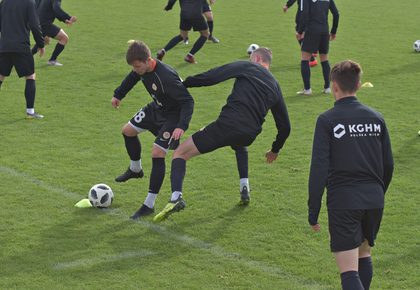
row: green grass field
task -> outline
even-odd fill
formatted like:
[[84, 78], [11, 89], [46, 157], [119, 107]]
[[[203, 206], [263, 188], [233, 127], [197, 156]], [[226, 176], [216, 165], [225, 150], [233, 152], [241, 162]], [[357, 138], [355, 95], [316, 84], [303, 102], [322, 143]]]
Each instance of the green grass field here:
[[[141, 106], [152, 100], [140, 83], [124, 100], [119, 110], [114, 110], [110, 103], [114, 90], [131, 68], [124, 62], [128, 39], [140, 39], [148, 43], [154, 53], [179, 31], [179, 6], [170, 12], [162, 11], [166, 1], [63, 0], [63, 8], [80, 19], [73, 27], [65, 28], [70, 37], [70, 43], [59, 59], [63, 67], [47, 67], [46, 62], [56, 44], [48, 45], [45, 58], [36, 58], [37, 88], [36, 109], [46, 117], [39, 121], [24, 120], [24, 81], [18, 79], [15, 73], [4, 82], [0, 94], [1, 105], [0, 124], [0, 289], [340, 289], [340, 279], [329, 245], [325, 205], [320, 216], [321, 233], [312, 233], [307, 223], [307, 181], [315, 120], [319, 114], [333, 105], [333, 98], [320, 93], [323, 84], [320, 65], [312, 69], [312, 88], [316, 93], [310, 97], [295, 96], [295, 92], [302, 88], [300, 72], [300, 53], [294, 35], [295, 6], [285, 15], [282, 10], [283, 1], [220, 0], [214, 5], [215, 25], [214, 35], [221, 39], [221, 44], [208, 44], [196, 55], [197, 65], [185, 64], [183, 58], [199, 35], [190, 33], [190, 45], [180, 44], [167, 54], [164, 61], [174, 67], [182, 78], [237, 59], [247, 59], [246, 49], [251, 42], [270, 47], [274, 54], [272, 71], [280, 82], [292, 122], [292, 133], [275, 164], [266, 165], [264, 157], [275, 135], [274, 122], [269, 114], [263, 131], [250, 149], [250, 179], [252, 190], [252, 202], [248, 208], [238, 208], [239, 186], [234, 153], [228, 147], [189, 161], [184, 187], [187, 209], [161, 224], [153, 224], [150, 217], [136, 223], [128, 219], [147, 195], [151, 164], [152, 134], [142, 134], [144, 179], [117, 184], [112, 180], [127, 167], [128, 161], [120, 129]], [[363, 88], [358, 95], [360, 100], [383, 113], [390, 131], [395, 161], [394, 178], [386, 197], [386, 206], [382, 226], [373, 252], [374, 276], [371, 289], [420, 289], [420, 212], [419, 160], [420, 144], [420, 103], [419, 99], [420, 55], [413, 52], [412, 43], [420, 37], [418, 21], [419, 0], [406, 0], [403, 4], [393, 1], [336, 0], [341, 16], [337, 39], [331, 45], [331, 64], [348, 58], [360, 62], [364, 70], [363, 81], [373, 82], [374, 88]], [[229, 81], [216, 86], [190, 90], [196, 102], [194, 115], [186, 137], [216, 118], [234, 83]], [[85, 196], [94, 183], [108, 183], [115, 193], [114, 205], [108, 210], [74, 208], [74, 204]], [[170, 163], [167, 159], [166, 179], [156, 206], [157, 211], [162, 209], [170, 195], [169, 175]]]

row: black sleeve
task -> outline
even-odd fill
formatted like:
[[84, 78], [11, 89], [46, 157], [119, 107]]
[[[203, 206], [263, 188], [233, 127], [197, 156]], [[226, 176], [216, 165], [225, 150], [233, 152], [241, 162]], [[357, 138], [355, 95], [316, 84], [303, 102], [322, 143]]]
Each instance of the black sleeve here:
[[2, 16], [2, 7], [3, 3], [4, 2], [0, 1], [0, 33], [1, 31], [1, 23], [2, 21], [1, 22]]
[[68, 20], [72, 17], [64, 11], [62, 10], [61, 5], [61, 0], [54, 0], [53, 3], [53, 10], [56, 18], [61, 21], [64, 22], [67, 20]]
[[122, 82], [120, 86], [114, 90], [114, 97], [120, 100], [122, 100], [126, 95], [141, 79], [141, 78], [136, 72], [132, 71], [131, 71]]
[[390, 138], [386, 127], [384, 124], [383, 129], [384, 127], [384, 133], [382, 139], [382, 145], [383, 163], [383, 167], [384, 173], [383, 178], [384, 188], [384, 192], [386, 192], [388, 188], [392, 178], [394, 167], [393, 155], [392, 152]]
[[242, 62], [236, 62], [228, 64], [218, 67], [214, 68], [206, 72], [192, 76], [187, 77], [185, 81], [183, 82], [186, 87], [192, 87], [211, 86], [224, 81], [231, 78], [235, 78], [241, 75], [242, 67]]
[[306, 30], [308, 23], [309, 25], [310, 7], [310, 1], [312, 0], [301, 0], [300, 12], [298, 26], [297, 31], [300, 35], [301, 34]]
[[278, 132], [275, 140], [272, 144], [271, 152], [278, 153], [283, 146], [286, 140], [290, 134], [291, 128], [290, 122], [286, 106], [283, 97], [281, 97], [279, 102], [271, 108], [272, 115], [273, 115]]
[[171, 10], [176, 2], [176, 0], [168, 0], [168, 2], [164, 9], [164, 10], [168, 11]]
[[29, 17], [29, 27], [33, 35], [33, 37], [35, 41], [38, 48], [43, 48], [44, 46], [44, 40], [41, 29], [39, 19], [38, 12], [37, 14], [35, 2], [31, 1], [30, 1], [28, 13]]
[[286, 4], [286, 5], [289, 9], [296, 1], [297, 0], [288, 0]]
[[181, 108], [180, 113], [180, 117], [176, 128], [180, 128], [185, 131], [188, 129], [190, 121], [192, 117], [194, 105], [194, 101], [191, 95], [185, 87], [179, 77], [177, 77], [177, 80], [168, 82], [170, 84], [168, 88], [170, 92], [174, 92], [170, 96], [179, 104]]
[[334, 1], [332, 0], [330, 0], [330, 4], [329, 8], [333, 16], [333, 22], [331, 30], [331, 34], [336, 34], [337, 32], [338, 25], [339, 21], [339, 13]]
[[318, 118], [315, 130], [313, 143], [312, 156], [309, 179], [308, 189], [309, 193], [308, 206], [308, 220], [311, 225], [314, 225], [318, 223], [318, 218], [321, 207], [322, 198], [325, 187], [327, 183], [329, 165], [330, 153], [331, 130], [328, 130], [330, 126], [327, 121], [322, 115]]

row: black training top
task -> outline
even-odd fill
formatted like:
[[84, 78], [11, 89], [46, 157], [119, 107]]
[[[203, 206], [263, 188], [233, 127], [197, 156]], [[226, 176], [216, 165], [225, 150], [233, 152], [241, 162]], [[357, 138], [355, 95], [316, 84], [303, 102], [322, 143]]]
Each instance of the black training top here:
[[327, 208], [332, 209], [371, 209], [384, 207], [384, 195], [391, 181], [393, 170], [393, 160], [389, 135], [383, 117], [377, 112], [361, 103], [354, 97], [347, 97], [336, 101], [333, 108], [320, 115], [317, 121], [313, 143], [313, 149], [309, 180], [309, 198], [308, 202], [309, 212], [309, 221], [312, 225], [317, 223], [324, 188], [327, 187]]
[[298, 26], [298, 31], [300, 34], [304, 32], [325, 33], [329, 33], [328, 16], [328, 12], [331, 11], [333, 18], [333, 24], [330, 33], [332, 34], [336, 34], [338, 26], [339, 18], [339, 13], [335, 4], [334, 0], [300, 0], [300, 18]]
[[0, 39], [0, 52], [26, 52], [30, 51], [30, 31], [32, 31], [33, 36], [38, 47], [42, 48], [44, 47], [44, 43], [34, 0], [3, 0], [0, 4], [0, 30], [1, 34]]
[[164, 115], [172, 118], [176, 114], [178, 120], [177, 127], [186, 131], [192, 116], [194, 104], [193, 98], [183, 84], [182, 81], [174, 69], [156, 59], [156, 66], [154, 70], [143, 75], [139, 75], [133, 71], [129, 73], [118, 88], [114, 92], [114, 96], [121, 101], [131, 89], [140, 81], [142, 81], [146, 89], [162, 111]]
[[[202, 15], [203, 11], [203, 1], [199, 0], [179, 0], [180, 5], [181, 9], [181, 17], [189, 19], [191, 19], [203, 17]], [[171, 10], [173, 6], [176, 2], [176, 0], [169, 0], [166, 7], [165, 6], [165, 10]]]
[[265, 117], [270, 109], [271, 109], [278, 131], [276, 138], [272, 145], [272, 151], [278, 153], [283, 146], [290, 132], [290, 123], [286, 106], [281, 91], [279, 84], [269, 70], [258, 64], [252, 63], [248, 61], [238, 61], [233, 63], [227, 64], [197, 75], [188, 77], [184, 82], [185, 87], [191, 87], [210, 86], [232, 78], [236, 78], [232, 91], [227, 100], [227, 104], [223, 107], [219, 116], [219, 120], [233, 129], [244, 133], [255, 138], [261, 132]]
[[64, 11], [61, 7], [61, 0], [41, 0], [40, 4], [39, 5], [38, 10], [40, 21], [41, 26], [52, 24], [56, 18], [60, 21], [65, 22], [65, 21], [70, 19], [72, 17]]

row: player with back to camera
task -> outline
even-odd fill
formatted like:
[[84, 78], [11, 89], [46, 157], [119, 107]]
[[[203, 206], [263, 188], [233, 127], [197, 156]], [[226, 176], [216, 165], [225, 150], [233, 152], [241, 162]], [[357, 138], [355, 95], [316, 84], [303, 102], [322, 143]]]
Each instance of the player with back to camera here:
[[26, 81], [25, 89], [24, 93], [26, 101], [26, 115], [28, 119], [42, 119], [43, 115], [37, 113], [34, 109], [36, 90], [34, 59], [30, 47], [30, 31], [32, 31], [33, 36], [37, 44], [40, 56], [44, 55], [44, 43], [34, 0], [4, 0], [0, 2], [0, 88], [6, 76], [9, 76], [14, 66], [19, 77], [25, 77]]
[[121, 101], [140, 80], [154, 101], [141, 108], [122, 129], [126, 149], [131, 161], [128, 169], [114, 180], [118, 182], [124, 182], [131, 178], [142, 178], [144, 174], [141, 162], [141, 146], [138, 134], [149, 131], [156, 136], [152, 149], [152, 167], [148, 194], [144, 202], [131, 218], [136, 219], [153, 213], [155, 201], [163, 182], [165, 175], [165, 158], [168, 151], [177, 148], [181, 137], [187, 129], [192, 116], [194, 104], [193, 98], [183, 84], [176, 71], [169, 66], [151, 57], [150, 49], [144, 42], [134, 41], [128, 48], [126, 56], [127, 63], [132, 66], [132, 70], [115, 91], [111, 102], [113, 107], [118, 108]]
[[[55, 66], [62, 66], [62, 64], [56, 61], [58, 57], [62, 52], [70, 39], [63, 29], [53, 24], [54, 20], [57, 19], [65, 23], [70, 26], [77, 21], [77, 18], [66, 13], [61, 7], [61, 0], [39, 0], [39, 5], [38, 10], [40, 21], [41, 27], [44, 37], [53, 38], [58, 41], [52, 54], [48, 62], [48, 65]], [[38, 48], [36, 44], [32, 49], [32, 53], [35, 54]]]
[[[269, 110], [271, 110], [277, 129], [277, 134], [271, 148], [266, 154], [267, 163], [271, 163], [276, 159], [290, 132], [290, 123], [286, 106], [278, 83], [269, 70], [272, 58], [272, 52], [266, 48], [259, 48], [252, 53], [249, 61], [238, 61], [218, 67], [197, 75], [188, 77], [184, 82], [185, 87], [192, 87], [211, 86], [229, 79], [235, 78], [233, 89], [217, 120], [211, 123], [203, 129], [193, 134], [174, 151], [171, 170], [171, 179], [172, 195], [169, 202], [161, 212], [154, 217], [154, 222], [163, 220], [173, 213], [185, 209], [185, 202], [182, 197], [182, 187], [186, 169], [186, 161], [195, 156], [207, 153], [226, 146], [230, 146], [234, 149], [245, 148], [253, 143], [258, 134], [262, 131], [262, 125]], [[240, 159], [245, 162], [238, 164], [240, 173], [242, 169], [247, 172], [247, 159]], [[241, 199], [245, 199], [245, 203], [249, 202], [249, 196], [241, 195]]]
[[384, 203], [384, 197], [392, 178], [393, 170], [393, 160], [389, 135], [383, 117], [376, 111], [360, 103], [356, 97], [356, 93], [360, 86], [361, 69], [360, 65], [352, 61], [344, 61], [335, 65], [331, 71], [332, 91], [336, 101], [333, 108], [321, 114], [318, 118], [315, 130], [309, 180], [308, 221], [314, 231], [320, 231], [318, 220], [324, 188], [327, 188], [327, 199], [330, 246], [341, 274], [342, 289], [347, 290], [369, 289], [373, 273], [371, 250], [378, 233], [383, 213]]

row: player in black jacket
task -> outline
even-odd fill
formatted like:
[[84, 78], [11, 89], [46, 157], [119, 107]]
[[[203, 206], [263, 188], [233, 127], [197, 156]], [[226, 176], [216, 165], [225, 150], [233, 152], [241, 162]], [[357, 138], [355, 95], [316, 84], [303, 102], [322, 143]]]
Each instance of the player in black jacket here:
[[[262, 125], [269, 110], [272, 112], [278, 132], [270, 150], [266, 154], [267, 163], [271, 163], [276, 159], [290, 132], [290, 122], [279, 84], [269, 70], [272, 57], [271, 51], [266, 48], [260, 48], [251, 53], [250, 61], [239, 61], [215, 68], [204, 73], [189, 77], [184, 82], [185, 87], [192, 87], [211, 86], [232, 78], [236, 79], [231, 93], [217, 120], [195, 133], [179, 146], [173, 156], [171, 172], [171, 184], [173, 192], [170, 201], [161, 213], [155, 216], [154, 221], [161, 221], [171, 214], [185, 208], [185, 203], [182, 197], [182, 185], [186, 170], [186, 161], [195, 156], [213, 151], [221, 147], [230, 146], [234, 149], [251, 145], [262, 129]], [[246, 204], [249, 200], [249, 196], [240, 196], [245, 199]]]
[[[75, 16], [71, 16], [67, 13], [61, 8], [61, 0], [40, 0], [38, 10], [40, 21], [41, 27], [43, 34], [47, 39], [52, 38], [56, 39], [58, 42], [48, 62], [48, 65], [55, 66], [62, 66], [62, 63], [57, 62], [57, 58], [61, 53], [64, 49], [69, 40], [68, 36], [64, 30], [53, 24], [54, 20], [57, 19], [60, 21], [65, 23], [70, 26], [78, 20]], [[36, 52], [37, 46], [35, 45], [32, 50], [33, 55]]]
[[141, 164], [141, 147], [138, 134], [148, 130], [156, 136], [152, 151], [152, 167], [150, 179], [149, 193], [144, 203], [131, 218], [136, 219], [153, 213], [155, 200], [163, 182], [165, 174], [165, 157], [168, 150], [177, 148], [180, 138], [188, 128], [192, 115], [194, 103], [192, 97], [183, 84], [176, 71], [167, 65], [157, 60], [151, 58], [150, 50], [144, 42], [134, 41], [127, 50], [127, 62], [133, 69], [115, 91], [112, 100], [113, 107], [118, 108], [121, 101], [132, 88], [141, 80], [154, 101], [139, 110], [133, 117], [122, 129], [124, 139], [127, 152], [131, 160], [130, 165], [126, 172], [116, 178], [116, 182], [124, 182], [131, 178], [143, 178], [143, 172]]
[[[194, 56], [196, 52], [200, 50], [207, 40], [209, 36], [208, 25], [203, 15], [203, 0], [180, 0], [181, 11], [180, 16], [180, 34], [176, 36], [169, 41], [165, 47], [158, 51], [157, 56], [158, 60], [162, 60], [167, 51], [168, 51], [174, 47], [179, 43], [184, 40], [185, 41], [188, 37], [188, 33], [192, 27], [194, 31], [199, 31], [201, 36], [197, 39], [189, 53], [185, 56], [184, 61], [194, 64], [196, 63]], [[175, 4], [176, 0], [168, 0], [168, 2], [164, 9], [164, 10], [168, 11], [172, 9], [174, 4]]]
[[[300, 0], [300, 19], [296, 35], [297, 40], [303, 40], [301, 48], [302, 53], [301, 66], [301, 72], [304, 85], [304, 89], [296, 93], [303, 95], [312, 95], [312, 90], [310, 84], [310, 67], [309, 62], [313, 53], [319, 52], [322, 68], [324, 80], [324, 88], [322, 92], [327, 94], [331, 93], [329, 76], [330, 70], [330, 66], [328, 61], [329, 41], [335, 40], [339, 19], [339, 14], [336, 6], [334, 0]], [[333, 24], [330, 32], [329, 30], [328, 17], [329, 10], [332, 12], [333, 18]]]
[[383, 117], [377, 112], [359, 102], [356, 97], [356, 92], [360, 86], [361, 67], [356, 63], [351, 61], [344, 61], [335, 65], [331, 72], [332, 90], [336, 101], [334, 107], [320, 115], [316, 124], [309, 180], [308, 220], [314, 231], [319, 231], [318, 217], [324, 188], [327, 188], [327, 202], [331, 250], [335, 256], [341, 275], [343, 289], [369, 289], [372, 276], [372, 266], [370, 249], [374, 244], [380, 226], [384, 204], [384, 196], [391, 181], [393, 170], [393, 160], [389, 136]]
[[34, 0], [3, 0], [0, 4], [0, 88], [6, 76], [9, 76], [14, 66], [19, 77], [25, 77], [26, 81], [25, 92], [27, 118], [34, 119], [40, 119], [44, 117], [34, 111], [34, 107], [36, 91], [34, 63], [34, 60], [30, 50], [30, 31], [32, 31], [33, 36], [39, 48], [38, 50], [41, 56], [44, 54], [44, 43]]

